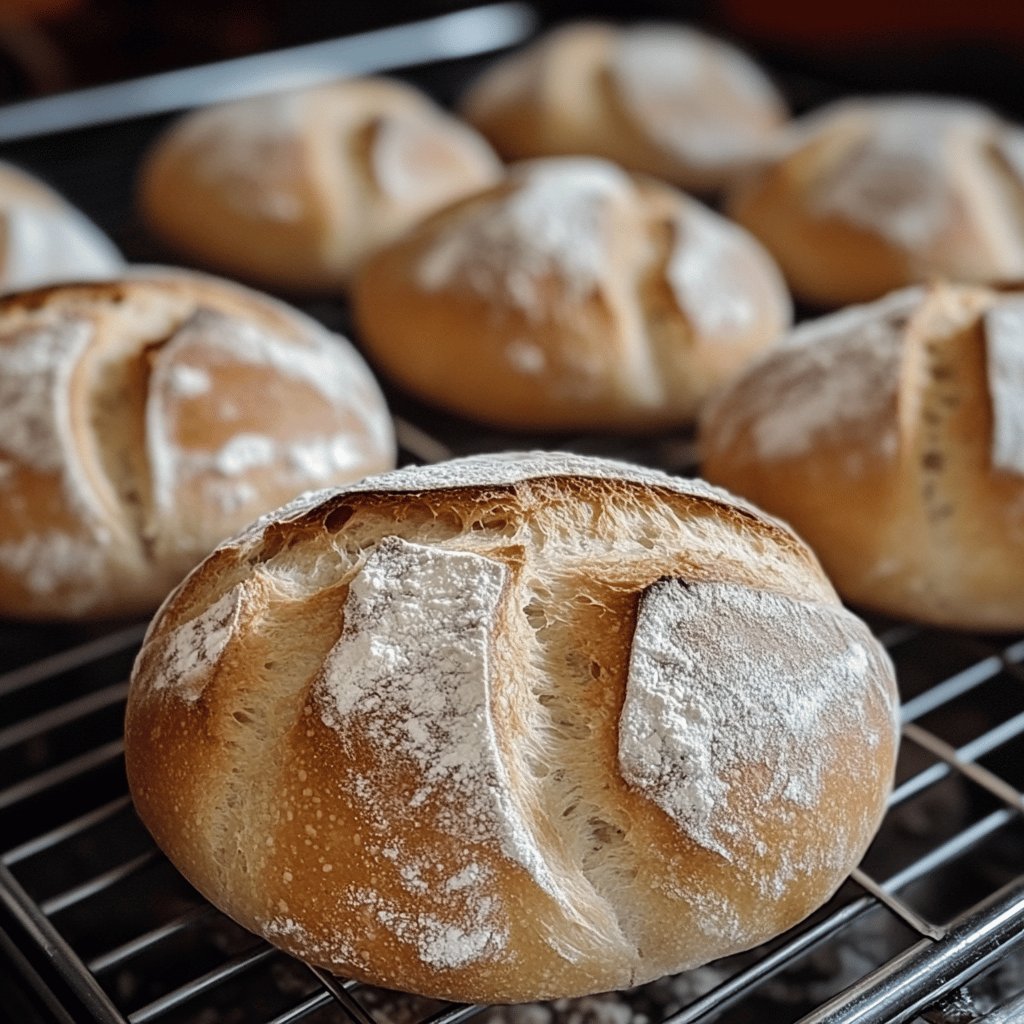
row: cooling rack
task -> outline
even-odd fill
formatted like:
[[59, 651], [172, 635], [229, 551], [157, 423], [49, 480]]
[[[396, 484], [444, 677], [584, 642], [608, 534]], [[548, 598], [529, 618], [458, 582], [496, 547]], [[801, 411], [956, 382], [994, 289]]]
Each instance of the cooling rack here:
[[[458, 1006], [378, 990], [313, 970], [255, 938], [212, 908], [177, 874], [151, 841], [131, 809], [123, 767], [122, 721], [129, 669], [145, 628], [143, 623], [58, 628], [0, 623], [0, 972], [19, 979], [18, 989], [0, 988], [0, 1017], [93, 1024], [327, 1024], [458, 1024], [473, 1017], [488, 1024], [739, 1024], [928, 1022], [1010, 1024], [1024, 1016], [1024, 637], [956, 633], [874, 618], [870, 623], [896, 664], [902, 695], [903, 744], [888, 816], [861, 867], [826, 906], [793, 930], [756, 950], [628, 992], [522, 1008]], [[248, 90], [304, 84], [335, 74], [396, 69], [448, 100], [493, 52], [526, 39], [545, 19], [543, 8], [502, 2], [327, 43], [0, 110], [0, 152], [50, 179], [108, 230], [135, 261], [171, 261], [134, 219], [130, 189], [139, 156], [173, 110]], [[694, 472], [693, 439], [682, 433], [643, 439], [516, 437], [474, 428], [391, 393], [403, 462], [433, 462], [454, 454], [540, 445], [624, 458], [680, 473]], [[298, 303], [334, 329], [348, 330], [348, 313], [340, 301]]]

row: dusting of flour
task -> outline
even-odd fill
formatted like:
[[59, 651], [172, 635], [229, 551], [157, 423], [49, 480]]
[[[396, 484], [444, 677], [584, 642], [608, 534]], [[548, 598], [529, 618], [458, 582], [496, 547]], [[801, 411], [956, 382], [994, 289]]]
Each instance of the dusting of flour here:
[[169, 691], [189, 704], [199, 700], [220, 658], [237, 628], [240, 611], [243, 604], [245, 585], [239, 584], [229, 590], [198, 616], [178, 627], [163, 639], [156, 653], [157, 665], [148, 675], [154, 689]]
[[508, 174], [512, 190], [472, 209], [468, 215], [449, 224], [422, 258], [418, 270], [419, 283], [431, 292], [460, 284], [484, 296], [511, 300], [527, 317], [540, 320], [546, 313], [544, 280], [555, 276], [571, 302], [587, 298], [609, 275], [610, 252], [605, 226], [609, 205], [630, 195], [633, 187], [627, 175], [609, 162], [584, 158], [554, 158], [520, 165]]
[[[726, 583], [687, 583], [671, 578], [654, 584], [642, 594], [629, 663], [625, 700], [620, 718], [618, 761], [623, 778], [663, 809], [696, 843], [732, 859], [721, 837], [735, 831], [737, 819], [729, 807], [730, 774], [745, 765], [765, 766], [768, 778], [760, 799], [765, 802], [785, 800], [806, 808], [814, 805], [820, 794], [821, 774], [833, 763], [829, 739], [863, 723], [862, 694], [889, 700], [871, 654], [878, 648], [865, 625], [844, 609]], [[864, 741], [876, 745], [880, 737], [868, 733]]]
[[892, 459], [898, 451], [897, 399], [907, 320], [923, 299], [923, 289], [909, 288], [867, 305], [856, 306], [802, 325], [746, 373], [740, 385], [742, 401], [729, 397], [729, 404], [739, 412], [712, 441], [716, 447], [727, 449], [741, 423], [750, 423], [758, 458], [769, 460], [801, 456], [826, 439], [873, 446], [875, 456]]
[[1018, 475], [1024, 475], [1024, 298], [1007, 298], [1000, 301], [985, 314], [984, 323], [986, 343], [988, 384], [993, 416], [992, 463], [995, 468]]
[[[342, 635], [326, 659], [316, 694], [324, 723], [337, 731], [343, 749], [356, 738], [389, 753], [355, 780], [362, 806], [378, 809], [382, 835], [390, 822], [416, 816], [425, 804], [431, 826], [465, 843], [495, 843], [508, 858], [525, 868], [540, 886], [553, 895], [558, 889], [511, 795], [514, 791], [501, 758], [490, 711], [491, 685], [490, 647], [508, 571], [502, 563], [479, 555], [410, 543], [393, 536], [381, 540], [349, 587]], [[349, 896], [372, 911], [400, 940], [410, 943], [424, 963], [452, 967], [500, 952], [506, 935], [496, 908], [473, 898], [473, 921], [466, 920], [466, 911], [452, 907], [450, 920], [401, 912], [370, 892]], [[393, 763], [411, 762], [420, 784], [412, 794], [397, 791]], [[474, 883], [471, 860], [450, 881], [453, 893]], [[413, 874], [405, 881], [414, 890], [418, 881]]]
[[[865, 105], [841, 104], [835, 109], [840, 112], [862, 108], [866, 128], [846, 159], [835, 165], [816, 186], [812, 201], [815, 211], [821, 216], [838, 216], [855, 225], [880, 233], [894, 244], [918, 253], [932, 246], [948, 226], [954, 214], [955, 152], [958, 141], [992, 132], [998, 124], [989, 112], [976, 104], [920, 97], [904, 97]], [[808, 123], [828, 125], [831, 110], [826, 110]]]

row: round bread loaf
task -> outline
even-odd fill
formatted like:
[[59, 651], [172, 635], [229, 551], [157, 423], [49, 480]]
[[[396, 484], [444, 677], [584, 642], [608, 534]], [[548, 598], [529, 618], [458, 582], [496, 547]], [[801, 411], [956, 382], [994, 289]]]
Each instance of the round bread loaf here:
[[85, 280], [118, 274], [123, 268], [123, 260], [113, 243], [86, 217], [38, 179], [9, 164], [0, 163], [0, 291], [6, 292], [66, 280]]
[[147, 635], [133, 674], [126, 723], [127, 771], [137, 810], [161, 847], [197, 888], [238, 921], [307, 961], [371, 983], [464, 1001], [524, 1001], [626, 987], [755, 945], [795, 923], [824, 901], [856, 865], [880, 821], [892, 777], [897, 737], [892, 664], [863, 623], [841, 607], [812, 553], [787, 528], [704, 483], [581, 456], [480, 457], [399, 472], [302, 499], [221, 546], [167, 601]]
[[641, 429], [690, 422], [704, 397], [778, 337], [791, 323], [791, 302], [774, 262], [746, 232], [669, 187], [649, 179], [633, 178], [612, 164], [592, 158], [553, 158], [516, 165], [500, 185], [445, 209], [369, 259], [354, 282], [353, 299], [362, 342], [380, 367], [411, 392], [468, 417], [514, 429]]
[[385, 403], [368, 369], [348, 343], [281, 303], [210, 277], [154, 270], [113, 282], [63, 286], [10, 296], [0, 302], [0, 615], [24, 618], [92, 617], [150, 611], [214, 545], [263, 512], [313, 486], [349, 481], [394, 465], [394, 440]]
[[465, 116], [488, 137], [503, 155], [512, 159], [552, 155], [587, 154], [609, 158], [630, 169], [653, 174], [688, 190], [718, 190], [772, 150], [787, 113], [779, 93], [751, 59], [730, 45], [692, 29], [668, 24], [643, 24], [628, 28], [585, 22], [568, 25], [546, 35], [530, 47], [493, 66], [470, 90], [462, 105]]
[[1024, 233], [1018, 212], [1024, 200], [1024, 131], [1005, 122], [984, 107], [960, 101], [916, 97], [846, 100], [817, 112], [793, 126], [790, 145], [773, 162], [738, 188], [728, 201], [729, 213], [758, 236], [776, 257], [797, 297], [824, 307], [876, 299], [895, 289], [940, 275], [954, 280], [984, 283], [1024, 278]]
[[1021, 629], [1024, 619], [1024, 295], [1002, 294], [981, 287], [941, 285], [903, 290], [868, 306], [854, 307], [802, 326], [710, 405], [701, 425], [704, 474], [789, 521], [814, 548], [841, 594], [852, 602], [897, 615], [960, 628]]
[[356, 78], [296, 92], [257, 97], [193, 112], [174, 125], [149, 154], [141, 175], [140, 200], [147, 222], [172, 246], [205, 263], [276, 287], [332, 291], [344, 285], [354, 265], [373, 249], [395, 237], [431, 211], [494, 182], [500, 175], [501, 163], [477, 133], [440, 110], [426, 96], [393, 80]]

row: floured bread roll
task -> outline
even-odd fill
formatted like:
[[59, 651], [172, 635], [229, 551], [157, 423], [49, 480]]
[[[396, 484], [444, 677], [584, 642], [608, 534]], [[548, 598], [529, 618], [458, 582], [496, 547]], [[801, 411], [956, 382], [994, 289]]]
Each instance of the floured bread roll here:
[[415, 394], [478, 420], [511, 428], [642, 429], [690, 421], [703, 398], [777, 338], [791, 323], [791, 304], [780, 275], [767, 253], [746, 232], [674, 190], [652, 180], [631, 177], [611, 163], [591, 158], [553, 158], [516, 165], [499, 186], [445, 209], [366, 261], [352, 289], [356, 318], [365, 347], [387, 373]]
[[123, 269], [123, 260], [113, 243], [87, 218], [41, 181], [9, 164], [0, 163], [0, 291], [7, 292], [59, 281], [91, 279], [115, 275]]
[[0, 300], [0, 615], [24, 618], [77, 618], [149, 611], [215, 544], [258, 515], [310, 487], [349, 481], [395, 464], [390, 418], [373, 377], [348, 343], [282, 303], [212, 278], [154, 270], [116, 281], [27, 292]]
[[897, 615], [962, 628], [1020, 629], [1024, 621], [1024, 296], [967, 286], [905, 289], [873, 304], [846, 310], [797, 328], [789, 341], [758, 363], [709, 407], [701, 425], [705, 474], [790, 522], [817, 552], [840, 592], [851, 601]]
[[126, 722], [127, 770], [136, 808], [160, 845], [191, 882], [231, 916], [300, 958], [372, 983], [455, 1000], [501, 1002], [574, 995], [629, 986], [755, 945], [800, 920], [828, 897], [860, 859], [881, 817], [893, 771], [897, 734], [892, 666], [864, 624], [841, 607], [813, 555], [788, 529], [721, 491], [627, 465], [571, 456], [481, 457], [395, 473], [295, 502], [219, 548], [170, 598], [149, 630], [133, 675]]
[[1024, 131], [1005, 122], [984, 107], [961, 101], [916, 97], [846, 100], [808, 117], [794, 127], [789, 148], [762, 173], [740, 187], [730, 199], [728, 212], [757, 235], [776, 257], [796, 295], [824, 307], [875, 299], [894, 289], [937, 276], [982, 283], [1024, 278], [1024, 234], [1018, 213], [1024, 198]]
[[753, 61], [734, 47], [698, 31], [670, 24], [643, 24], [625, 29], [597, 23], [574, 23], [552, 32], [527, 49], [495, 65], [474, 85], [463, 102], [463, 113], [507, 157], [514, 159], [551, 155], [589, 154], [609, 158], [628, 168], [656, 175], [689, 190], [719, 190], [739, 173], [772, 152], [787, 113], [780, 95]]
[[147, 222], [171, 245], [204, 262], [274, 286], [307, 290], [333, 290], [344, 284], [355, 264], [374, 248], [394, 238], [425, 215], [455, 199], [490, 185], [500, 176], [501, 163], [476, 132], [443, 112], [425, 96], [393, 80], [356, 78], [301, 91], [247, 99], [193, 112], [173, 126], [151, 152], [141, 176], [140, 199]]

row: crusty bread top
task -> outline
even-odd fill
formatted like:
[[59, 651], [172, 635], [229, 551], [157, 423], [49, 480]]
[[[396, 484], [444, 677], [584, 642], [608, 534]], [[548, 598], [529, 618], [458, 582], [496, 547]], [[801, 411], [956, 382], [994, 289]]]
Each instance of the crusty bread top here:
[[[512, 166], [502, 183], [438, 212], [366, 261], [355, 283], [356, 316], [367, 351], [388, 373], [415, 392], [464, 413], [516, 426], [626, 428], [687, 421], [706, 394], [789, 327], [792, 311], [788, 293], [773, 260], [750, 234], [674, 189], [650, 178], [630, 175], [608, 161], [586, 157], [544, 158]], [[479, 384], [489, 380], [496, 395], [480, 395]]]
[[273, 504], [316, 483], [344, 480], [389, 466], [393, 449], [390, 421], [374, 380], [350, 345], [284, 305], [223, 281], [194, 274], [153, 269], [113, 282], [61, 286], [13, 295], [0, 302], [0, 499], [6, 512], [0, 521], [0, 568], [43, 605], [51, 598], [57, 615], [65, 592], [71, 613], [117, 602], [105, 564], [150, 566], [149, 603], [220, 539]]
[[990, 415], [978, 415], [979, 422], [990, 424], [987, 443], [990, 467], [997, 471], [1024, 476], [1024, 295], [975, 287], [938, 285], [904, 288], [872, 303], [854, 306], [800, 325], [712, 402], [704, 413], [706, 453], [733, 451], [739, 432], [750, 429], [750, 457], [765, 461], [805, 457], [821, 444], [847, 449], [846, 459], [896, 460], [905, 437], [918, 432], [918, 416], [928, 411], [928, 404], [914, 397], [924, 385], [917, 353], [926, 347], [938, 349], [947, 344], [943, 329], [960, 334], [976, 328], [982, 352], [982, 390], [987, 392]]
[[[1024, 267], [1024, 232], [1020, 231], [1018, 211], [1024, 199], [1024, 132], [979, 104], [958, 100], [910, 95], [847, 99], [827, 106], [794, 123], [771, 168], [739, 189], [732, 205], [742, 210], [765, 182], [790, 168], [794, 196], [789, 201], [801, 203], [800, 217], [824, 221], [834, 219], [876, 234], [912, 257], [911, 272], [920, 280], [922, 274], [969, 269], [971, 259], [985, 261], [988, 280], [1019, 277]], [[959, 254], [956, 249], [969, 245], [982, 250], [980, 255]]]
[[644, 23], [623, 28], [597, 22], [576, 22], [557, 28], [526, 49], [498, 63], [473, 84], [462, 105], [468, 119], [490, 137], [500, 151], [511, 158], [566, 154], [603, 155], [635, 170], [646, 171], [686, 187], [717, 188], [731, 175], [772, 149], [777, 129], [786, 118], [785, 102], [767, 77], [747, 55], [720, 39], [681, 25]]
[[139, 811], [166, 851], [202, 891], [243, 921], [299, 955], [369, 980], [451, 998], [524, 999], [627, 985], [750, 945], [801, 916], [836, 885], [865, 847], [885, 800], [895, 741], [895, 697], [889, 663], [863, 623], [841, 608], [812, 554], [788, 529], [710, 486], [616, 463], [537, 454], [460, 460], [445, 466], [409, 469], [297, 501], [216, 550], [171, 596], [151, 626], [134, 673], [128, 720], [129, 772]]
[[486, 142], [473, 129], [450, 116], [421, 93], [395, 80], [369, 78], [338, 81], [297, 91], [254, 97], [192, 112], [172, 126], [149, 153], [141, 174], [141, 196], [148, 221], [168, 240], [202, 258], [273, 282], [307, 289], [338, 285], [366, 253], [440, 206], [496, 181], [502, 165]]

